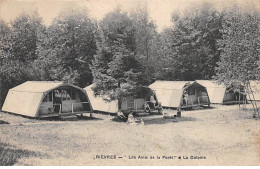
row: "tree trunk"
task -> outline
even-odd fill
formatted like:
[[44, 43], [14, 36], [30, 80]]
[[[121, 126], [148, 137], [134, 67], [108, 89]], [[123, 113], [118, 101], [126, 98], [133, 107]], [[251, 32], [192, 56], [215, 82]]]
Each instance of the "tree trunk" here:
[[2, 74], [2, 70], [3, 62], [3, 58], [0, 58], [0, 109], [1, 111], [4, 100], [3, 97], [4, 94], [3, 89], [4, 91], [3, 87], [3, 83], [2, 79], [3, 81]]
[[121, 112], [121, 108], [122, 102], [121, 98], [118, 98], [118, 112]]
[[[259, 118], [259, 113], [257, 107], [254, 103], [253, 100], [255, 98], [251, 98], [250, 94], [248, 94], [249, 98], [250, 101], [253, 107], [254, 115], [253, 113], [254, 118], [257, 113], [258, 115]], [[252, 97], [253, 96], [253, 92], [249, 84], [246, 85], [246, 86], [248, 93], [252, 93]]]
[[246, 95], [244, 95], [243, 99], [243, 103], [244, 109], [246, 109], [247, 99], [246, 100]]
[[255, 108], [255, 112], [258, 116], [259, 118], [259, 111], [257, 106], [256, 99], [255, 99], [253, 91], [249, 83], [248, 86], [250, 90], [251, 94], [252, 92], [252, 97], [254, 101], [252, 101], [252, 104], [254, 102]]
[[[120, 97], [117, 98], [118, 102], [118, 112], [121, 112], [122, 98]], [[118, 83], [118, 86], [117, 86], [119, 90], [121, 86], [120, 80]]]
[[0, 73], [0, 110], [1, 110], [3, 103], [3, 86], [2, 83], [3, 85], [2, 80], [2, 76]]
[[239, 110], [240, 108], [240, 98], [241, 100], [240, 93], [240, 88], [239, 91]]

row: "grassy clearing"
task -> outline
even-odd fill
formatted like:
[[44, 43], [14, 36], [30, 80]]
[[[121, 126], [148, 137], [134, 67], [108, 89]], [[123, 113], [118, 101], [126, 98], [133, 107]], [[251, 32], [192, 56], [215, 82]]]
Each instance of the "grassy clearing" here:
[[[98, 114], [94, 114], [95, 120], [92, 120], [87, 117], [83, 117], [76, 121], [54, 121], [30, 119], [30, 121], [22, 117], [13, 116], [8, 114], [2, 114], [2, 120], [9, 122], [10, 124], [0, 125], [1, 142], [8, 145], [1, 144], [2, 150], [4, 146], [5, 153], [4, 157], [9, 159], [4, 159], [6, 165], [109, 165], [259, 165], [260, 153], [260, 120], [253, 119], [250, 108], [245, 111], [239, 110], [237, 106], [219, 106], [215, 108], [195, 110], [191, 111], [182, 111], [182, 118], [168, 119], [164, 119], [162, 115], [139, 116], [137, 119], [143, 119], [145, 126], [132, 126], [116, 120], [114, 116]], [[127, 158], [131, 156], [143, 155], [170, 156], [174, 155], [189, 156], [205, 156], [206, 160], [167, 160], [163, 159], [157, 160], [131, 160]], [[110, 160], [94, 159], [97, 155], [113, 155], [124, 156], [124, 159]], [[174, 115], [176, 110], [167, 110], [169, 114]], [[43, 155], [34, 154], [33, 152], [38, 152]], [[7, 146], [12, 144], [14, 147]]]
[[36, 153], [31, 151], [26, 150], [18, 149], [7, 144], [1, 143], [0, 144], [0, 166], [11, 166], [17, 163], [20, 158], [28, 158], [30, 157], [37, 156], [40, 155]]

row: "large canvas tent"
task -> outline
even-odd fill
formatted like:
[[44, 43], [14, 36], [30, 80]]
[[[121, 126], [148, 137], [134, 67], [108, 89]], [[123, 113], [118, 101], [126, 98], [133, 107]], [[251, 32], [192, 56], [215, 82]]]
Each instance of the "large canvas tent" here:
[[143, 87], [138, 90], [138, 96], [132, 97], [128, 97], [122, 100], [122, 104], [121, 107], [122, 111], [127, 113], [132, 112], [145, 112], [149, 113], [154, 112], [161, 114], [163, 110], [162, 107], [161, 103], [160, 103], [156, 94], [151, 88], [145, 87]]
[[149, 87], [154, 90], [157, 96], [159, 101], [161, 102], [162, 106], [167, 107], [179, 108], [190, 107], [198, 106], [209, 105], [210, 103], [208, 96], [207, 91], [203, 86], [195, 82], [191, 81], [157, 81], [152, 84]]
[[28, 81], [11, 89], [10, 89], [5, 100], [2, 110], [7, 112], [33, 117], [43, 117], [58, 116], [74, 114], [81, 114], [93, 111], [91, 105], [89, 102], [86, 92], [82, 89], [76, 86], [57, 81]]
[[216, 82], [208, 80], [196, 80], [196, 82], [200, 84], [205, 87], [206, 87], [211, 103], [220, 104], [224, 104], [239, 103], [239, 99], [241, 103], [242, 103], [245, 97], [244, 94], [237, 92], [233, 91], [232, 89], [228, 89], [224, 84], [219, 84]]
[[102, 98], [104, 97], [100, 96], [96, 96], [94, 95], [94, 91], [91, 89], [95, 86], [94, 85], [93, 83], [92, 85], [90, 85], [84, 88], [84, 89], [88, 95], [89, 97], [89, 99], [91, 103], [93, 110], [103, 112], [113, 113], [117, 113], [118, 109], [117, 101], [111, 101], [109, 102]]
[[[121, 107], [121, 111], [127, 114], [127, 113], [134, 112], [142, 112], [147, 111], [149, 112], [156, 111], [160, 112], [161, 110], [159, 103], [155, 94], [150, 88], [142, 88], [142, 89], [139, 94], [139, 96], [134, 97], [130, 96], [123, 99], [122, 100]], [[95, 84], [93, 84], [84, 88], [84, 89], [87, 93], [89, 97], [93, 110], [98, 111], [112, 113], [117, 113], [118, 111], [118, 102], [116, 101], [110, 101], [110, 102], [103, 100], [105, 99], [101, 96], [95, 96], [92, 88], [93, 88]], [[150, 103], [150, 99], [152, 94], [156, 102], [156, 106]]]
[[250, 86], [252, 90], [253, 94], [253, 96], [251, 92], [249, 92], [247, 96], [247, 100], [251, 100], [258, 101], [259, 103], [260, 99], [260, 81], [250, 81]]

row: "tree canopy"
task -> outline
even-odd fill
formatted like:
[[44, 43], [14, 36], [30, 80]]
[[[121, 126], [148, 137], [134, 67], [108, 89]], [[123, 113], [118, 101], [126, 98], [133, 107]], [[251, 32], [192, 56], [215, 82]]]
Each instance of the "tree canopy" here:
[[116, 11], [111, 12], [101, 21], [100, 26], [100, 30], [99, 34], [100, 42], [98, 46], [98, 52], [93, 63], [92, 71], [93, 73], [95, 86], [94, 90], [96, 94], [103, 95], [108, 95], [112, 100], [116, 99], [120, 102], [124, 97], [128, 96], [132, 96], [137, 94], [136, 90], [146, 84], [143, 78], [144, 67], [138, 60], [136, 53], [136, 38], [135, 34], [136, 30], [133, 20], [124, 12], [119, 9], [114, 10]]
[[71, 10], [61, 13], [58, 17], [54, 19], [51, 25], [47, 28], [46, 33], [46, 40], [41, 44], [43, 49], [39, 51], [39, 62], [44, 63], [45, 73], [45, 78], [52, 80], [60, 80], [79, 85], [79, 86], [84, 87], [88, 84], [91, 84], [93, 79], [92, 74], [90, 68], [93, 58], [97, 48], [95, 40], [96, 27], [94, 22], [90, 18], [87, 13], [86, 9], [80, 9], [76, 10]]
[[[259, 75], [260, 73], [259, 68], [260, 50], [260, 32], [259, 28], [260, 24], [260, 13], [255, 10], [243, 10], [235, 5], [233, 8], [227, 9], [223, 11], [222, 28], [221, 30], [222, 34], [222, 38], [218, 40], [218, 44], [220, 53], [220, 59], [217, 63], [215, 79], [227, 86], [232, 86], [234, 89], [240, 91], [241, 85], [245, 87], [245, 93], [253, 93], [250, 85], [250, 81], [259, 79]], [[256, 102], [252, 102], [254, 107], [254, 112], [259, 114]], [[251, 100], [256, 100], [253, 98], [248, 98]]]

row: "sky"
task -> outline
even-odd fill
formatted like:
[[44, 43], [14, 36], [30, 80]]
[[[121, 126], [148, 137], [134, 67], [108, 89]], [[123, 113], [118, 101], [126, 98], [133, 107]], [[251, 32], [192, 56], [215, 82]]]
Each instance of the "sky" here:
[[133, 9], [146, 3], [150, 17], [154, 20], [157, 25], [159, 31], [170, 26], [171, 26], [171, 14], [174, 12], [187, 10], [196, 6], [196, 4], [205, 3], [205, 2], [210, 3], [214, 6], [219, 10], [224, 8], [235, 2], [240, 5], [244, 7], [248, 7], [253, 6], [260, 10], [260, 0], [0, 0], [0, 18], [4, 19], [6, 22], [10, 22], [23, 12], [29, 13], [37, 10], [39, 14], [43, 19], [43, 22], [47, 25], [49, 25], [53, 19], [62, 11], [70, 8], [83, 7], [87, 8], [90, 16], [95, 19], [100, 20], [109, 12], [113, 10], [119, 5], [122, 9], [122, 10], [129, 11]]

